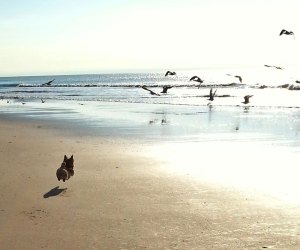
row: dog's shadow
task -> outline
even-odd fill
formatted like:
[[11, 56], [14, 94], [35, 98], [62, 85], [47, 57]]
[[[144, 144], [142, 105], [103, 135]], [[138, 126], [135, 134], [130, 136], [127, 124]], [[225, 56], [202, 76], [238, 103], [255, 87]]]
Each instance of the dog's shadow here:
[[42, 196], [45, 198], [47, 198], [51, 197], [56, 196], [66, 191], [68, 189], [66, 188], [59, 188], [59, 186], [57, 186], [53, 188]]

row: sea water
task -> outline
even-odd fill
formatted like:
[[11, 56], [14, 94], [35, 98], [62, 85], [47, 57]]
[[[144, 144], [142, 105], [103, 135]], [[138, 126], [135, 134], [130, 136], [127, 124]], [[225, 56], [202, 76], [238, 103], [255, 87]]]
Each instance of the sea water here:
[[[95, 101], [139, 103], [153, 103], [187, 105], [207, 105], [210, 89], [217, 90], [216, 97], [213, 103], [215, 105], [226, 105], [233, 106], [240, 105], [244, 100], [244, 95], [253, 95], [250, 106], [267, 106], [276, 107], [280, 106], [289, 107], [300, 107], [300, 102], [299, 93], [294, 90], [300, 88], [300, 84], [296, 83], [297, 79], [297, 74], [295, 70], [278, 70], [274, 68], [267, 68], [262, 66], [261, 68], [219, 69], [185, 70], [177, 71], [177, 76], [169, 76], [165, 77], [165, 72], [149, 73], [141, 73], [74, 75], [44, 76], [8, 77], [0, 77], [0, 98], [12, 99], [33, 100], [47, 99], [58, 100]], [[205, 81], [202, 84], [189, 80], [195, 74]], [[163, 85], [172, 87], [166, 95], [161, 93]], [[147, 91], [140, 87], [144, 86], [160, 95], [152, 95]], [[242, 82], [240, 82], [236, 75], [242, 76]], [[45, 85], [49, 80], [55, 80], [49, 85]], [[283, 85], [289, 86], [284, 88], [279, 87]]]
[[[39, 76], [5, 77], [0, 78], [0, 113], [9, 114], [39, 119], [57, 120], [61, 119], [72, 120], [72, 124], [81, 124], [90, 128], [96, 128], [102, 133], [108, 135], [112, 134], [125, 135], [140, 135], [148, 137], [186, 137], [191, 140], [196, 140], [214, 135], [232, 138], [239, 138], [236, 134], [243, 135], [252, 138], [261, 138], [294, 145], [299, 145], [300, 113], [300, 93], [297, 89], [297, 74], [295, 70], [268, 68], [263, 66], [259, 68], [238, 68], [186, 70], [177, 71], [176, 76], [165, 76], [165, 72], [108, 74]], [[217, 90], [216, 95], [213, 101], [208, 101], [210, 89]], [[195, 74], [205, 81], [201, 83], [189, 80]], [[163, 86], [172, 86], [166, 94], [161, 93]], [[248, 104], [243, 104], [245, 95], [252, 95]], [[152, 95], [141, 86], [145, 86], [158, 95]], [[242, 82], [240, 82], [236, 75], [242, 76]], [[51, 85], [44, 84], [52, 80]]]

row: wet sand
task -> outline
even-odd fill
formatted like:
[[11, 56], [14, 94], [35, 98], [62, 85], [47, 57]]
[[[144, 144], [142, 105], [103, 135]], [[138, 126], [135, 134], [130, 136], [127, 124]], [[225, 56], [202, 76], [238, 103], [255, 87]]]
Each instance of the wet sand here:
[[[251, 193], [243, 192], [237, 188], [221, 185], [214, 185], [210, 182], [196, 179], [193, 172], [176, 171], [170, 159], [157, 154], [157, 150], [162, 146], [160, 142], [150, 142], [114, 137], [79, 135], [68, 133], [56, 126], [37, 120], [26, 121], [0, 120], [0, 155], [1, 159], [0, 176], [0, 249], [266, 249], [300, 249], [300, 207], [279, 202], [269, 202]], [[55, 174], [63, 159], [64, 154], [75, 156], [75, 175], [65, 183], [57, 181]], [[228, 158], [223, 164], [229, 166], [232, 160]], [[176, 168], [184, 163], [178, 160]], [[201, 148], [205, 148], [205, 142], [201, 142]], [[163, 148], [171, 149], [166, 143]], [[205, 158], [203, 164], [209, 165]]]

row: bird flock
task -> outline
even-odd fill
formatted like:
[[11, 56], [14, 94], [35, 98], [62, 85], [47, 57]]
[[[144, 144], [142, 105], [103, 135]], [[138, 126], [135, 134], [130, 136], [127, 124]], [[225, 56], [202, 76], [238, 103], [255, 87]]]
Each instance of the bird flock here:
[[[147, 87], [147, 86], [144, 85], [140, 87], [142, 88], [142, 89], [147, 91], [153, 96], [160, 96], [163, 94], [167, 94], [169, 89], [173, 88], [173, 86], [168, 85], [161, 87], [163, 88], [161, 92], [157, 93]], [[197, 82], [199, 83], [198, 87], [199, 89], [201, 85], [205, 80], [196, 75], [190, 77], [189, 81]], [[214, 101], [215, 97], [216, 97], [217, 89], [210, 88], [210, 93], [209, 91], [208, 99], [210, 102]], [[289, 31], [284, 29], [282, 29], [279, 34], [279, 36], [285, 35], [289, 36], [293, 36], [295, 40], [295, 35], [293, 31]], [[178, 78], [177, 73], [173, 71], [168, 70], [164, 75], [166, 77], [174, 77]], [[56, 80], [54, 79], [51, 80], [40, 85], [43, 87], [50, 87], [54, 86], [51, 84]], [[265, 64], [264, 66], [268, 68], [273, 68], [278, 70], [282, 70], [285, 68], [278, 66]], [[244, 83], [243, 82], [243, 78], [239, 75], [236, 75], [226, 74], [226, 75], [237, 78], [240, 84]], [[245, 97], [244, 95], [244, 100], [242, 103], [246, 104], [250, 103], [250, 98], [254, 96], [252, 95], [246, 95]], [[45, 99], [41, 98], [41, 102], [44, 103], [47, 101]], [[288, 84], [287, 84], [280, 86], [283, 87], [288, 87]], [[296, 80], [295, 83], [300, 83], [300, 81]], [[259, 87], [263, 89], [264, 86]], [[9, 103], [8, 99], [6, 103]], [[23, 101], [22, 104], [26, 104]], [[212, 103], [208, 103], [209, 106]], [[227, 96], [229, 95], [225, 95], [223, 96]]]
[[[200, 78], [201, 77], [195, 75], [190, 78], [189, 81], [192, 81], [199, 82], [199, 84], [198, 89], [204, 81], [204, 80]], [[216, 95], [217, 89], [214, 91], [213, 92], [213, 88], [210, 88], [209, 96], [208, 100], [213, 102]], [[286, 35], [292, 35], [294, 38], [295, 40], [295, 36], [293, 31], [288, 31], [284, 29], [283, 28], [279, 34], [279, 36]], [[246, 95], [245, 97], [244, 95], [244, 100], [242, 103], [246, 104], [250, 103], [250, 98], [254, 96], [252, 95]], [[168, 70], [165, 74], [165, 77], [170, 76], [177, 76], [176, 72]], [[274, 68], [279, 70], [283, 70], [283, 67], [281, 67], [273, 65], [269, 65], [265, 64], [264, 66], [270, 68]], [[145, 86], [142, 86], [143, 89], [149, 91], [150, 94], [153, 95], [160, 96], [160, 94], [158, 94], [149, 89]], [[238, 79], [241, 84], [243, 81], [242, 77], [238, 75], [235, 75], [227, 74], [228, 76], [232, 76]], [[166, 94], [168, 89], [172, 88], [172, 86], [164, 86], [163, 89], [164, 90], [160, 93]], [[300, 83], [300, 81], [296, 80], [295, 82], [298, 83]], [[208, 105], [211, 105], [211, 103], [208, 103]]]

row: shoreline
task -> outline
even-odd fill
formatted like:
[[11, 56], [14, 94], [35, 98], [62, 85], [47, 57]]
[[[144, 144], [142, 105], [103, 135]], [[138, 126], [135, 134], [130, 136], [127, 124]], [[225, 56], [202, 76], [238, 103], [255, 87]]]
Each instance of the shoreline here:
[[[300, 245], [298, 226], [300, 211], [298, 207], [277, 203], [270, 204], [250, 193], [242, 192], [233, 187], [226, 187], [196, 178], [193, 172], [176, 171], [179, 166], [186, 168], [186, 164], [176, 160], [178, 165], [167, 155], [161, 156], [167, 152], [171, 155], [177, 152], [169, 145], [114, 137], [108, 138], [102, 136], [72, 135], [50, 124], [41, 128], [36, 121], [22, 123], [18, 122], [0, 120], [0, 152], [1, 156], [0, 179], [1, 196], [0, 219], [0, 244], [2, 249], [62, 249], [66, 247], [74, 249], [139, 249], [143, 248], [156, 249], [170, 248], [189, 249], [209, 248], [218, 249], [234, 249], [239, 248], [256, 249], [261, 248], [298, 249]], [[75, 156], [75, 175], [65, 183], [56, 181], [55, 172], [61, 163], [64, 154]], [[209, 142], [202, 142], [199, 150], [209, 147]], [[207, 164], [209, 156], [199, 161]]]
[[280, 144], [285, 143], [296, 146], [300, 146], [299, 141], [300, 137], [299, 128], [300, 121], [298, 109], [285, 109], [279, 108], [265, 109], [254, 107], [191, 106], [160, 104], [132, 103], [97, 102], [59, 101], [56, 100], [45, 103], [31, 102], [25, 104], [17, 103], [13, 105], [8, 104], [0, 107], [0, 115], [1, 119], [15, 120], [20, 122], [27, 121], [29, 122], [34, 121], [51, 125], [71, 132], [75, 131], [80, 134], [93, 136], [122, 137], [129, 139], [139, 138], [140, 140], [153, 141], [189, 141], [222, 140], [225, 138], [231, 138], [235, 140], [247, 140], [252, 139], [266, 141], [272, 139]]

